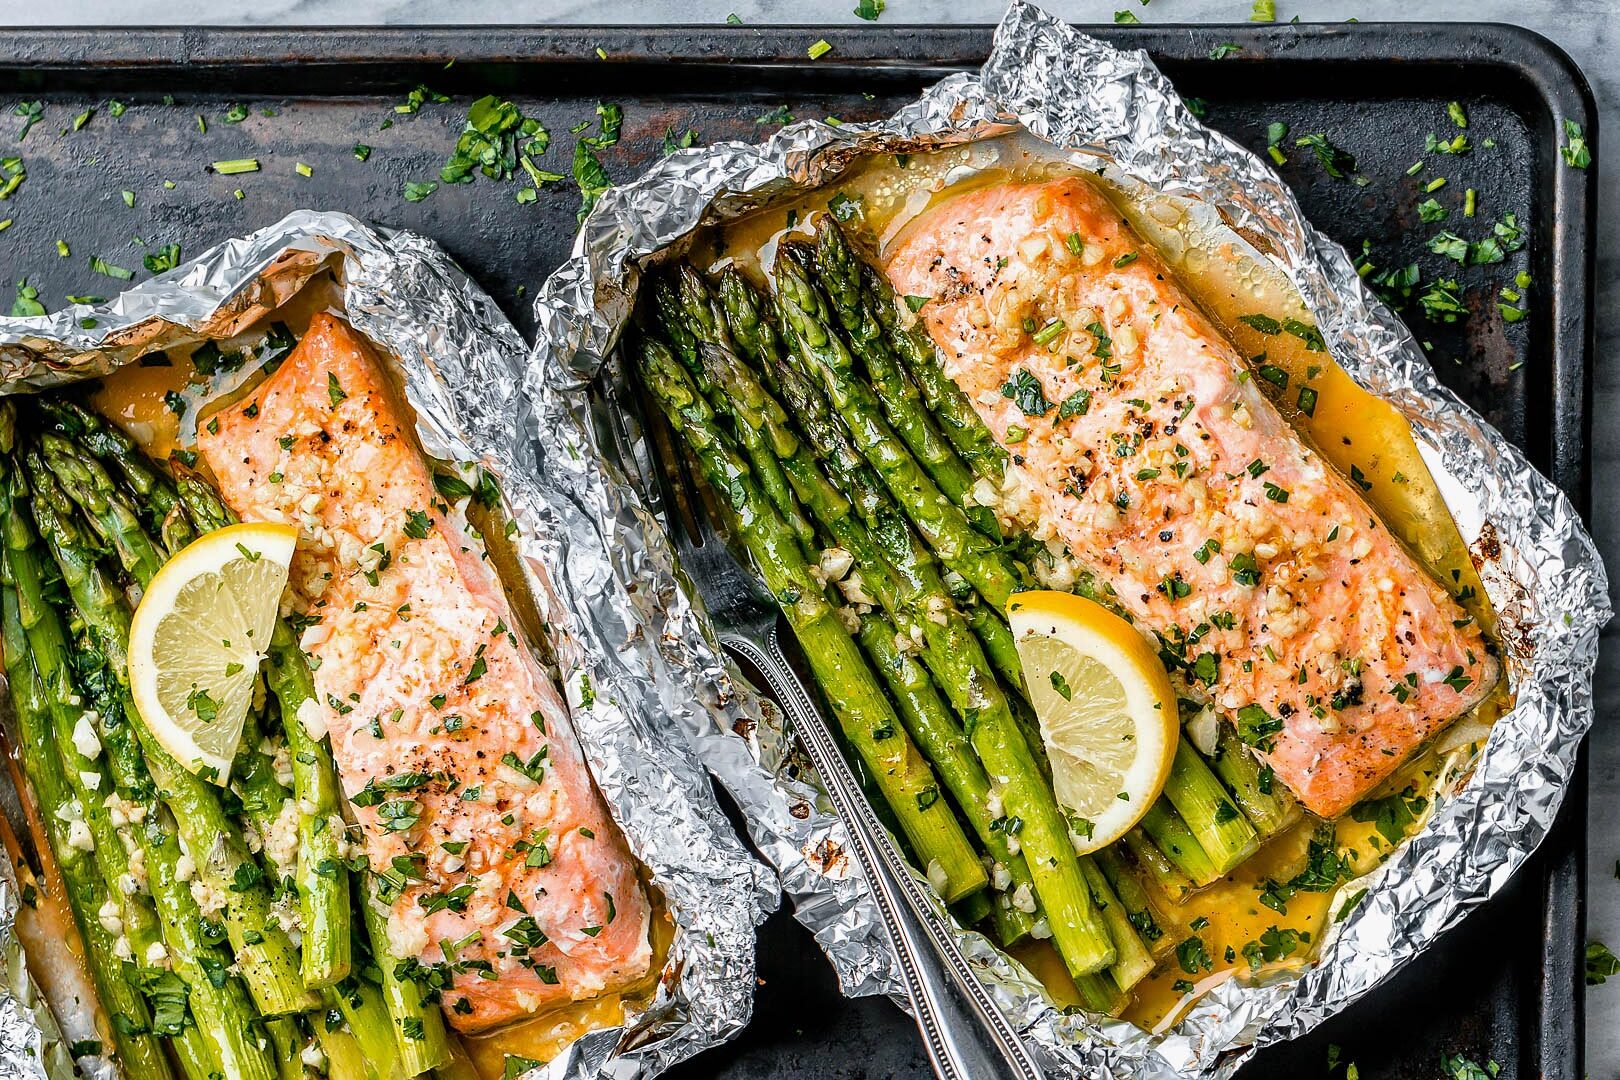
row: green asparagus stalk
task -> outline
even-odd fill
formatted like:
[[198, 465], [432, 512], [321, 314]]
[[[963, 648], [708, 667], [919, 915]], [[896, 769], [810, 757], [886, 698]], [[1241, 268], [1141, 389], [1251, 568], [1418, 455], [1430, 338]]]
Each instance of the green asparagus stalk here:
[[305, 1036], [295, 1016], [276, 1017], [265, 1024], [272, 1042], [275, 1058], [278, 1063], [280, 1080], [303, 1080], [304, 1070], [301, 1056], [305, 1043]]
[[357, 1039], [349, 1032], [341, 1028], [320, 1028], [317, 1034], [326, 1061], [325, 1072], [329, 1080], [365, 1080], [369, 1077], [386, 1075], [369, 1068], [367, 1059]]
[[1010, 902], [1009, 893], [1019, 885], [1034, 886], [1024, 857], [1011, 853], [1003, 818], [996, 818], [989, 810], [990, 785], [982, 767], [926, 671], [914, 658], [898, 649], [896, 626], [888, 619], [873, 613], [862, 617], [858, 637], [887, 686], [906, 730], [934, 766], [995, 865], [1007, 873], [1006, 887], [972, 894], [967, 901], [983, 896], [986, 914], [994, 916], [997, 937], [1005, 947], [1027, 938], [1035, 922], [1035, 913], [1021, 911]]
[[252, 1004], [242, 982], [229, 974], [229, 960], [216, 945], [203, 939], [200, 929], [202, 915], [186, 881], [180, 877], [182, 857], [172, 820], [165, 814], [150, 815], [141, 830], [148, 853], [148, 875], [153, 898], [163, 913], [167, 934], [167, 955], [173, 969], [187, 984], [197, 1028], [206, 1040], [212, 1057], [220, 1063], [224, 1075], [235, 1080], [274, 1080], [277, 1074], [267, 1038], [255, 1021]]
[[699, 462], [714, 491], [728, 497], [741, 525], [741, 535], [772, 595], [778, 599], [850, 745], [863, 760], [894, 813], [905, 836], [947, 902], [954, 902], [986, 885], [987, 877], [942, 796], [931, 769], [904, 733], [899, 720], [806, 563], [797, 538], [759, 492], [748, 466], [724, 444], [714, 413], [666, 347], [648, 338], [638, 351], [645, 384]]
[[393, 1024], [393, 1034], [399, 1058], [400, 1075], [414, 1077], [447, 1064], [450, 1056], [449, 1044], [440, 1009], [423, 1004], [419, 985], [402, 971], [388, 944], [388, 894], [376, 875], [366, 874], [367, 883], [358, 902], [382, 979], [382, 993]]
[[[1034, 885], [1024, 860], [1010, 850], [1009, 837], [989, 808], [990, 783], [980, 762], [927, 675], [913, 658], [896, 648], [896, 632], [923, 637], [919, 619], [929, 616], [900, 600], [900, 587], [879, 548], [840, 491], [829, 482], [812, 455], [788, 430], [789, 420], [781, 406], [729, 350], [709, 344], [702, 349], [706, 373], [714, 384], [726, 388], [725, 401], [737, 424], [758, 429], [779, 449], [782, 467], [800, 503], [826, 532], [833, 544], [850, 553], [860, 571], [860, 579], [889, 617], [863, 616], [859, 637], [888, 687], [909, 734], [932, 763], [991, 858], [1009, 877], [1008, 889]], [[1034, 917], [1011, 906], [1003, 896], [997, 906], [997, 925], [1006, 945], [1023, 938], [1033, 925]]]
[[776, 391], [775, 372], [782, 359], [783, 344], [772, 320], [769, 306], [734, 265], [722, 270], [717, 283], [717, 290], [728, 331], [734, 344], [742, 356], [752, 363], [768, 388]]
[[860, 263], [836, 222], [827, 220], [817, 232], [817, 279], [847, 337], [852, 352], [865, 364], [866, 372], [889, 424], [942, 491], [965, 512], [974, 525], [993, 539], [1001, 540], [999, 524], [991, 508], [967, 503], [976, 479], [941, 432], [921, 398], [921, 394], [891, 351], [887, 334], [876, 315], [861, 282]]
[[[329, 1004], [325, 1016], [330, 1017], [335, 1006], [346, 1025], [348, 1033], [358, 1045], [370, 1071], [380, 1080], [387, 1080], [406, 1075], [402, 1072], [399, 1049], [394, 1033], [394, 1021], [378, 987], [357, 975], [352, 975], [340, 983], [323, 991], [323, 998]], [[324, 1019], [315, 1019], [318, 1034], [326, 1032], [328, 1025]]]
[[73, 402], [53, 397], [40, 397], [34, 401], [61, 434], [81, 445], [105, 465], [117, 471], [134, 495], [137, 507], [145, 513], [148, 527], [161, 538], [164, 547], [172, 553], [189, 544], [197, 536], [180, 503], [173, 483], [148, 461], [144, 453], [128, 434], [93, 411]]
[[51, 735], [50, 707], [46, 690], [35, 667], [9, 569], [0, 564], [0, 639], [4, 648], [4, 663], [18, 735], [20, 758], [56, 859], [68, 901], [86, 950], [89, 971], [101, 1002], [112, 1019], [119, 1057], [127, 1075], [144, 1080], [171, 1077], [159, 1040], [153, 1035], [151, 1012], [133, 981], [134, 969], [117, 956], [116, 936], [101, 920], [101, 913], [112, 893], [71, 826], [75, 802]]
[[1120, 989], [1127, 992], [1151, 972], [1155, 962], [1151, 953], [1131, 919], [1129, 910], [1120, 900], [1105, 876], [1092, 858], [1081, 858], [1081, 868], [1096, 903], [1108, 928], [1118, 954], [1114, 963], [1108, 970], [1108, 974]]
[[1179, 742], [1163, 794], [1177, 810], [1212, 863], [1217, 874], [1225, 874], [1257, 851], [1259, 843], [1256, 831], [1235, 805], [1230, 795], [1187, 739], [1181, 738]]
[[862, 283], [872, 298], [872, 309], [886, 332], [891, 346], [915, 382], [945, 435], [977, 475], [999, 486], [1003, 479], [1007, 455], [978, 415], [971, 402], [940, 366], [935, 345], [922, 326], [903, 326], [893, 291], [881, 273], [867, 264], [860, 269]]
[[295, 792], [300, 810], [300, 842], [297, 865], [297, 881], [303, 919], [302, 974], [306, 985], [316, 987], [331, 986], [348, 975], [351, 965], [350, 884], [341, 859], [342, 820], [339, 814], [339, 789], [334, 764], [325, 746], [306, 727], [302, 711], [317, 705], [313, 679], [303, 654], [286, 622], [277, 620], [269, 651], [269, 682], [282, 710], [283, 725], [292, 759]]
[[[703, 370], [699, 349], [706, 341], [717, 343], [724, 330], [723, 320], [705, 319], [703, 325], [709, 337], [701, 338], [689, 328], [689, 312], [684, 304], [678, 280], [660, 278], [654, 281], [650, 291], [664, 333], [674, 345], [694, 384], [717, 413], [725, 411], [724, 390], [709, 381]], [[734, 433], [763, 492], [772, 506], [802, 543], [813, 544], [814, 530], [795, 507], [789, 486], [772, 449], [755, 429], [740, 426]]]
[[1161, 796], [1145, 813], [1139, 824], [1140, 829], [1151, 839], [1151, 846], [1155, 848], [1197, 887], [1203, 887], [1219, 879], [1221, 875], [1210, 856], [1204, 851], [1192, 831], [1176, 809], [1165, 797]]
[[1002, 612], [994, 610], [987, 603], [973, 603], [966, 606], [965, 613], [973, 630], [980, 639], [988, 658], [1001, 676], [1022, 698], [1027, 692], [1023, 679], [1022, 662], [1017, 650], [1014, 638]]
[[[1126, 834], [1121, 842], [1144, 877], [1152, 882], [1170, 903], [1180, 903], [1195, 887], [1191, 879], [1184, 873], [1161, 850], [1143, 826], [1139, 825]], [[1168, 810], [1173, 815], [1173, 807]]]
[[72, 508], [42, 456], [32, 452], [25, 458], [33, 491], [36, 521], [92, 641], [107, 663], [125, 719], [141, 745], [131, 782], [140, 783], [139, 760], [178, 821], [180, 832], [190, 850], [209, 854], [198, 862], [208, 883], [228, 893], [226, 925], [238, 965], [262, 1014], [272, 1017], [313, 1007], [316, 1001], [298, 979], [297, 952], [270, 913], [270, 896], [238, 832], [207, 783], [182, 768], [139, 722], [128, 685], [129, 612], [72, 525]]
[[[331, 1041], [344, 1049], [336, 1035], [351, 1035], [358, 1041], [365, 1062], [373, 1067], [377, 1078], [395, 1077], [398, 1056], [389, 1016], [378, 991], [362, 979], [347, 977], [320, 988], [324, 1014], [313, 1021], [324, 1050]], [[255, 717], [250, 714], [233, 768], [234, 784], [246, 813], [261, 837], [271, 837], [292, 795], [275, 775], [274, 762], [258, 748], [262, 737]], [[352, 909], [334, 921], [343, 933], [342, 953], [347, 958], [351, 952]], [[329, 867], [332, 876], [341, 876], [344, 886], [340, 894], [347, 902], [349, 871], [339, 862]], [[348, 1026], [348, 1032], [330, 1032], [331, 1025], [324, 1017], [339, 1015]], [[303, 944], [306, 953], [310, 946], [311, 926], [306, 920]], [[308, 816], [299, 810], [300, 830]]]
[[1283, 831], [1299, 819], [1301, 812], [1299, 806], [1269, 771], [1261, 766], [1229, 726], [1222, 724], [1212, 762], [1215, 770], [1262, 839], [1266, 840]]
[[1075, 979], [1080, 998], [1085, 1009], [1093, 1013], [1113, 1017], [1120, 1015], [1129, 1003], [1129, 998], [1106, 970]]
[[58, 435], [46, 434], [40, 440], [40, 450], [47, 465], [59, 478], [61, 487], [81, 509], [86, 520], [104, 544], [116, 553], [120, 562], [142, 587], [155, 575], [168, 556], [155, 546], [147, 535], [134, 510], [117, 490], [111, 477], [94, 459], [81, 454], [74, 445]]
[[997, 543], [974, 528], [959, 506], [939, 490], [885, 420], [875, 394], [855, 374], [852, 355], [833, 329], [828, 306], [807, 273], [811, 256], [799, 245], [781, 245], [774, 268], [778, 304], [786, 326], [790, 358], [820, 385], [848, 428], [860, 450], [943, 562], [972, 584], [991, 605], [1003, 610], [1012, 594], [1022, 586], [1022, 573]]
[[1125, 910], [1129, 921], [1153, 956], [1161, 956], [1173, 948], [1174, 943], [1161, 924], [1161, 918], [1138, 874], [1127, 862], [1117, 846], [1112, 845], [1093, 853], [1093, 860], [1104, 875]]

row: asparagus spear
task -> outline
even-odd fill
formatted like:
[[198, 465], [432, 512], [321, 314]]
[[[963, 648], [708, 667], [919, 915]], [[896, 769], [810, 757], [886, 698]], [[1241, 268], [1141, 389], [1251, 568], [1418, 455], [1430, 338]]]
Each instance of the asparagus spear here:
[[268, 1021], [266, 1026], [274, 1047], [275, 1058], [279, 1064], [281, 1080], [302, 1080], [304, 1072], [301, 1054], [306, 1039], [296, 1017], [284, 1016]]
[[1278, 834], [1300, 818], [1299, 806], [1282, 786], [1252, 755], [1229, 726], [1221, 725], [1212, 765], [1263, 840]]
[[728, 266], [719, 276], [717, 290], [728, 331], [739, 353], [753, 363], [767, 387], [776, 390], [775, 372], [782, 357], [782, 342], [770, 315], [768, 307], [754, 288], [735, 266]]
[[269, 683], [282, 709], [283, 725], [292, 759], [295, 792], [300, 810], [300, 842], [297, 864], [297, 882], [305, 930], [302, 946], [302, 973], [306, 986], [330, 986], [346, 977], [351, 967], [350, 881], [342, 866], [340, 844], [343, 826], [339, 811], [339, 790], [334, 764], [325, 746], [311, 734], [303, 719], [305, 709], [318, 708], [312, 676], [303, 653], [286, 623], [278, 619], [269, 650]]
[[698, 460], [713, 489], [729, 500], [740, 521], [741, 535], [767, 585], [790, 623], [846, 737], [871, 772], [913, 849], [948, 903], [985, 887], [987, 877], [940, 793], [931, 769], [918, 753], [849, 634], [809, 570], [796, 537], [761, 494], [747, 466], [722, 440], [713, 411], [665, 346], [648, 338], [638, 351], [645, 385]]
[[167, 557], [147, 536], [134, 510], [116, 489], [110, 476], [94, 459], [81, 454], [72, 444], [58, 435], [46, 434], [38, 441], [44, 461], [60, 479], [61, 487], [81, 509], [86, 519], [103, 543], [117, 554], [119, 561], [143, 588], [155, 574]]
[[1174, 942], [1161, 924], [1161, 918], [1140, 878], [1127, 862], [1117, 846], [1112, 845], [1093, 854], [1093, 860], [1102, 872], [1126, 911], [1128, 919], [1152, 954], [1156, 956], [1162, 955], [1174, 947]]
[[171, 817], [163, 813], [150, 815], [140, 831], [148, 853], [148, 875], [153, 898], [163, 913], [167, 934], [167, 956], [174, 970], [188, 985], [193, 1016], [224, 1076], [242, 1080], [274, 1080], [277, 1074], [268, 1039], [254, 1020], [253, 1006], [241, 981], [229, 974], [230, 958], [202, 936], [200, 909], [181, 873], [182, 856]]
[[946, 436], [977, 475], [999, 486], [1003, 479], [1007, 455], [978, 415], [971, 402], [940, 366], [935, 345], [921, 326], [904, 326], [895, 304], [894, 294], [886, 279], [871, 266], [863, 264], [860, 269], [861, 280], [872, 299], [872, 310], [886, 332], [891, 346], [915, 382]]
[[848, 338], [853, 353], [865, 363], [866, 373], [889, 423], [946, 496], [963, 509], [971, 522], [993, 539], [1001, 539], [1000, 527], [992, 508], [968, 504], [975, 478], [940, 431], [917, 389], [892, 353], [887, 335], [872, 309], [860, 278], [860, 265], [837, 223], [828, 219], [817, 233], [816, 279]]
[[382, 993], [393, 1022], [393, 1035], [398, 1053], [401, 1075], [413, 1077], [445, 1065], [450, 1057], [449, 1043], [440, 1009], [422, 1003], [420, 986], [402, 970], [399, 960], [393, 956], [388, 944], [388, 923], [387, 910], [392, 898], [375, 875], [367, 873], [359, 904], [382, 978]]
[[1229, 794], [1186, 738], [1179, 741], [1163, 794], [1177, 810], [1219, 874], [1225, 874], [1257, 851], [1259, 844], [1256, 831], [1233, 802]]
[[[686, 367], [694, 384], [716, 412], [724, 412], [724, 390], [710, 382], [703, 372], [698, 348], [705, 340], [716, 341], [724, 329], [722, 320], [709, 320], [704, 324], [709, 338], [700, 338], [689, 328], [678, 282], [667, 278], [659, 278], [652, 283], [653, 308], [658, 312], [662, 328]], [[790, 488], [771, 449], [756, 430], [741, 428], [735, 433], [760, 487], [772, 506], [802, 543], [813, 544], [814, 530], [794, 505]]]
[[1155, 884], [1168, 901], [1179, 903], [1194, 887], [1193, 882], [1160, 849], [1141, 825], [1125, 834], [1121, 842], [1130, 855], [1137, 869]]
[[1139, 827], [1151, 840], [1152, 845], [1198, 888], [1219, 880], [1221, 873], [1172, 804], [1162, 795], [1143, 816]]
[[140, 743], [131, 781], [140, 784], [142, 759], [162, 798], [174, 814], [189, 849], [206, 857], [196, 859], [206, 882], [228, 894], [226, 925], [238, 965], [262, 1014], [276, 1016], [313, 1007], [315, 1000], [298, 979], [296, 950], [270, 914], [270, 896], [237, 831], [206, 782], [181, 767], [139, 722], [128, 685], [129, 612], [73, 526], [72, 507], [43, 458], [32, 451], [25, 459], [33, 489], [36, 521], [66, 584], [75, 607], [98, 651], [104, 656], [126, 721]]
[[[965, 792], [958, 800], [1001, 867], [1024, 880], [1010, 881], [1017, 906], [1032, 914], [1038, 893], [1059, 949], [1074, 975], [1083, 975], [1106, 964], [1112, 949], [1104, 926], [1096, 919], [1069, 842], [1067, 825], [1037, 767], [979, 644], [953, 605], [933, 562], [920, 556], [908, 537], [893, 536], [883, 548], [853, 518], [850, 505], [805, 455], [795, 455], [783, 463], [805, 503], [852, 554], [884, 606], [895, 613], [900, 628], [915, 630], [926, 643], [922, 658], [970, 731], [969, 736], [984, 769], [976, 770], [956, 746], [923, 747], [950, 782], [954, 775]], [[729, 351], [714, 347], [705, 352], [712, 380], [728, 389], [728, 401], [744, 425], [787, 426], [787, 414]], [[984, 772], [997, 776], [1004, 815], [988, 809], [992, 794]], [[1031, 855], [1022, 868], [1001, 858], [1002, 854], [1016, 855], [1023, 846]]]
[[100, 913], [110, 898], [109, 889], [95, 869], [91, 856], [77, 844], [70, 822], [75, 805], [50, 735], [46, 692], [33, 664], [15, 590], [8, 585], [0, 591], [0, 631], [3, 635], [6, 674], [19, 735], [19, 754], [59, 867], [60, 874], [87, 953], [89, 971], [101, 1001], [112, 1020], [119, 1059], [127, 1075], [138, 1080], [156, 1080], [172, 1076], [159, 1041], [152, 1033], [152, 1017], [145, 1000], [132, 982], [133, 969], [117, 957], [116, 936], [101, 922]]
[[956, 503], [946, 497], [925, 473], [885, 420], [875, 394], [854, 375], [853, 358], [832, 327], [827, 305], [809, 277], [810, 255], [800, 244], [781, 245], [774, 268], [776, 295], [791, 347], [789, 354], [806, 375], [819, 382], [864, 455], [940, 559], [973, 585], [988, 602], [1000, 610], [1022, 585], [1022, 573], [996, 542], [976, 530]]
[[173, 553], [195, 539], [195, 532], [185, 515], [172, 482], [150, 463], [133, 439], [124, 431], [89, 409], [65, 399], [42, 397], [33, 399], [60, 433], [82, 445], [101, 462], [117, 471], [136, 498], [137, 508], [146, 512], [148, 525], [162, 540], [164, 546]]
[[1154, 966], [1153, 956], [1130, 918], [1130, 912], [1120, 900], [1093, 858], [1087, 857], [1080, 860], [1082, 872], [1116, 946], [1118, 955], [1108, 974], [1122, 991], [1128, 991], [1149, 974]]
[[[724, 399], [737, 425], [764, 431], [769, 442], [782, 449], [781, 465], [798, 499], [836, 545], [849, 553], [860, 570], [860, 578], [889, 618], [863, 617], [860, 638], [890, 690], [906, 729], [934, 766], [994, 862], [1007, 871], [1008, 890], [1034, 885], [1024, 860], [1010, 849], [1008, 835], [989, 808], [990, 785], [984, 769], [918, 662], [895, 647], [897, 629], [908, 640], [925, 635], [919, 621], [930, 616], [915, 605], [928, 599], [913, 595], [903, 602], [900, 585], [874, 540], [853, 513], [850, 503], [823, 473], [811, 452], [789, 432], [789, 419], [780, 405], [728, 348], [706, 344], [701, 353], [708, 379], [727, 390]], [[1033, 914], [1017, 910], [1002, 898], [997, 907], [998, 928], [1007, 945], [1027, 935], [1034, 921]]]

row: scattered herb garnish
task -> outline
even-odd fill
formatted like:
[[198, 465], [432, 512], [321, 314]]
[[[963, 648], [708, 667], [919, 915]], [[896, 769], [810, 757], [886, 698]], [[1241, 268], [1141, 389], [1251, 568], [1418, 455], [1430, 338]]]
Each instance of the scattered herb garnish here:
[[30, 102], [19, 102], [13, 110], [14, 114], [24, 118], [23, 125], [17, 136], [17, 141], [22, 142], [35, 124], [39, 122], [43, 114], [43, 103], [37, 100]]
[[1572, 120], [1564, 119], [1563, 126], [1565, 141], [1560, 150], [1564, 161], [1569, 167], [1585, 169], [1590, 165], [1591, 157], [1581, 126]]
[[1609, 978], [1620, 974], [1620, 961], [1610, 949], [1601, 942], [1593, 940], [1588, 943], [1585, 950], [1585, 980], [1587, 985], [1601, 985]]
[[581, 195], [581, 205], [577, 217], [582, 221], [602, 194], [612, 186], [612, 181], [598, 158], [598, 152], [617, 143], [622, 119], [622, 111], [617, 104], [601, 103], [596, 107], [600, 125], [600, 133], [596, 136], [579, 135], [575, 145], [572, 173]]
[[1329, 176], [1336, 179], [1345, 179], [1348, 175], [1356, 171], [1356, 159], [1352, 154], [1332, 143], [1324, 133], [1312, 133], [1294, 140], [1297, 147], [1309, 147], [1314, 153], [1319, 163]]

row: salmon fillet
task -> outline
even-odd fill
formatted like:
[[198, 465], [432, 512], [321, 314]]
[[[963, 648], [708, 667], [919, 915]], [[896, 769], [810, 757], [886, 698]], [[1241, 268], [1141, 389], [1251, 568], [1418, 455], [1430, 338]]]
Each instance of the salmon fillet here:
[[1197, 308], [1099, 190], [1080, 179], [981, 188], [946, 201], [916, 221], [891, 254], [887, 271], [898, 295], [930, 298], [919, 311], [949, 373], [1014, 460], [1003, 508], [1044, 538], [1059, 538], [1140, 625], [1155, 632], [1187, 676], [1229, 719], [1306, 807], [1325, 818], [1339, 815], [1385, 780], [1420, 743], [1477, 703], [1494, 686], [1500, 667], [1481, 630], [1391, 535], [1356, 489], [1306, 443], [1257, 387], [1242, 356]]
[[345, 792], [354, 803], [368, 861], [377, 873], [406, 871], [411, 879], [390, 911], [390, 943], [397, 956], [448, 966], [455, 979], [444, 995], [445, 1014], [462, 1031], [482, 1030], [566, 1001], [593, 997], [641, 979], [650, 967], [649, 906], [626, 846], [591, 782], [564, 702], [524, 641], [497, 576], [459, 514], [440, 496], [385, 372], [367, 342], [336, 318], [321, 314], [279, 369], [247, 398], [216, 414], [199, 435], [200, 447], [232, 508], [246, 520], [296, 524], [302, 530], [290, 577], [295, 606], [317, 621], [302, 631]]

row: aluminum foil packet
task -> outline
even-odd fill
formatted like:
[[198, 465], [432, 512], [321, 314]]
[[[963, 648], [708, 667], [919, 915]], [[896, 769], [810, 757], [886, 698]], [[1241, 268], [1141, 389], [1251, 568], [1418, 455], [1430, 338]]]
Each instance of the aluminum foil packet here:
[[[551, 481], [558, 472], [536, 427], [544, 416], [526, 399], [526, 344], [494, 302], [432, 241], [416, 234], [371, 229], [345, 214], [300, 211], [248, 237], [225, 242], [183, 266], [135, 286], [104, 306], [78, 305], [46, 317], [0, 319], [0, 393], [22, 393], [96, 376], [171, 345], [233, 336], [277, 310], [324, 270], [333, 272], [341, 314], [396, 361], [424, 449], [439, 459], [482, 466], [498, 480], [516, 529], [511, 538], [538, 604], [554, 662], [591, 772], [676, 929], [652, 1000], [627, 1009], [624, 1025], [590, 1031], [534, 1076], [554, 1080], [646, 1078], [738, 1033], [750, 1019], [754, 986], [754, 929], [780, 902], [776, 880], [742, 845], [718, 806], [703, 767], [668, 718], [669, 688], [648, 675], [655, 650], [595, 616], [587, 599], [596, 587], [575, 539], [593, 528], [567, 490]], [[23, 968], [15, 964], [0, 993], [0, 1076], [38, 1076], [39, 1066], [22, 1059], [47, 1038], [31, 1018]], [[0, 886], [6, 913], [14, 909], [13, 893]], [[9, 947], [6, 918], [0, 918], [0, 944]]]
[[589, 568], [592, 606], [626, 618], [622, 632], [658, 641], [665, 664], [689, 695], [674, 703], [708, 766], [744, 808], [756, 845], [778, 870], [800, 920], [817, 936], [849, 994], [901, 993], [891, 953], [860, 873], [843, 854], [845, 833], [791, 749], [793, 735], [728, 662], [674, 564], [669, 546], [643, 494], [651, 450], [630, 419], [604, 424], [629, 399], [614, 348], [633, 307], [642, 267], [704, 226], [725, 222], [835, 179], [864, 155], [927, 151], [1023, 130], [1071, 161], [1212, 209], [1292, 279], [1336, 359], [1358, 382], [1403, 412], [1472, 550], [1494, 545], [1481, 573], [1501, 617], [1516, 705], [1496, 725], [1468, 783], [1443, 800], [1424, 829], [1354, 888], [1368, 890], [1351, 914], [1325, 934], [1317, 958], [1302, 970], [1269, 975], [1256, 984], [1228, 980], [1163, 1034], [1055, 1009], [1029, 974], [971, 931], [958, 936], [980, 976], [1053, 1076], [1187, 1078], [1229, 1076], [1256, 1047], [1299, 1035], [1365, 993], [1500, 887], [1544, 837], [1570, 780], [1580, 740], [1593, 721], [1592, 681], [1599, 629], [1609, 616], [1604, 568], [1572, 505], [1521, 453], [1438, 381], [1408, 329], [1365, 288], [1344, 250], [1312, 229], [1285, 184], [1254, 155], [1199, 123], [1145, 53], [1116, 50], [1021, 2], [1006, 14], [982, 71], [948, 77], [889, 119], [869, 124], [796, 123], [758, 146], [732, 142], [675, 153], [634, 182], [607, 192], [585, 222], [572, 259], [552, 276], [537, 299], [538, 336], [529, 377], [547, 457], [566, 466], [553, 482], [589, 511], [609, 561]]

